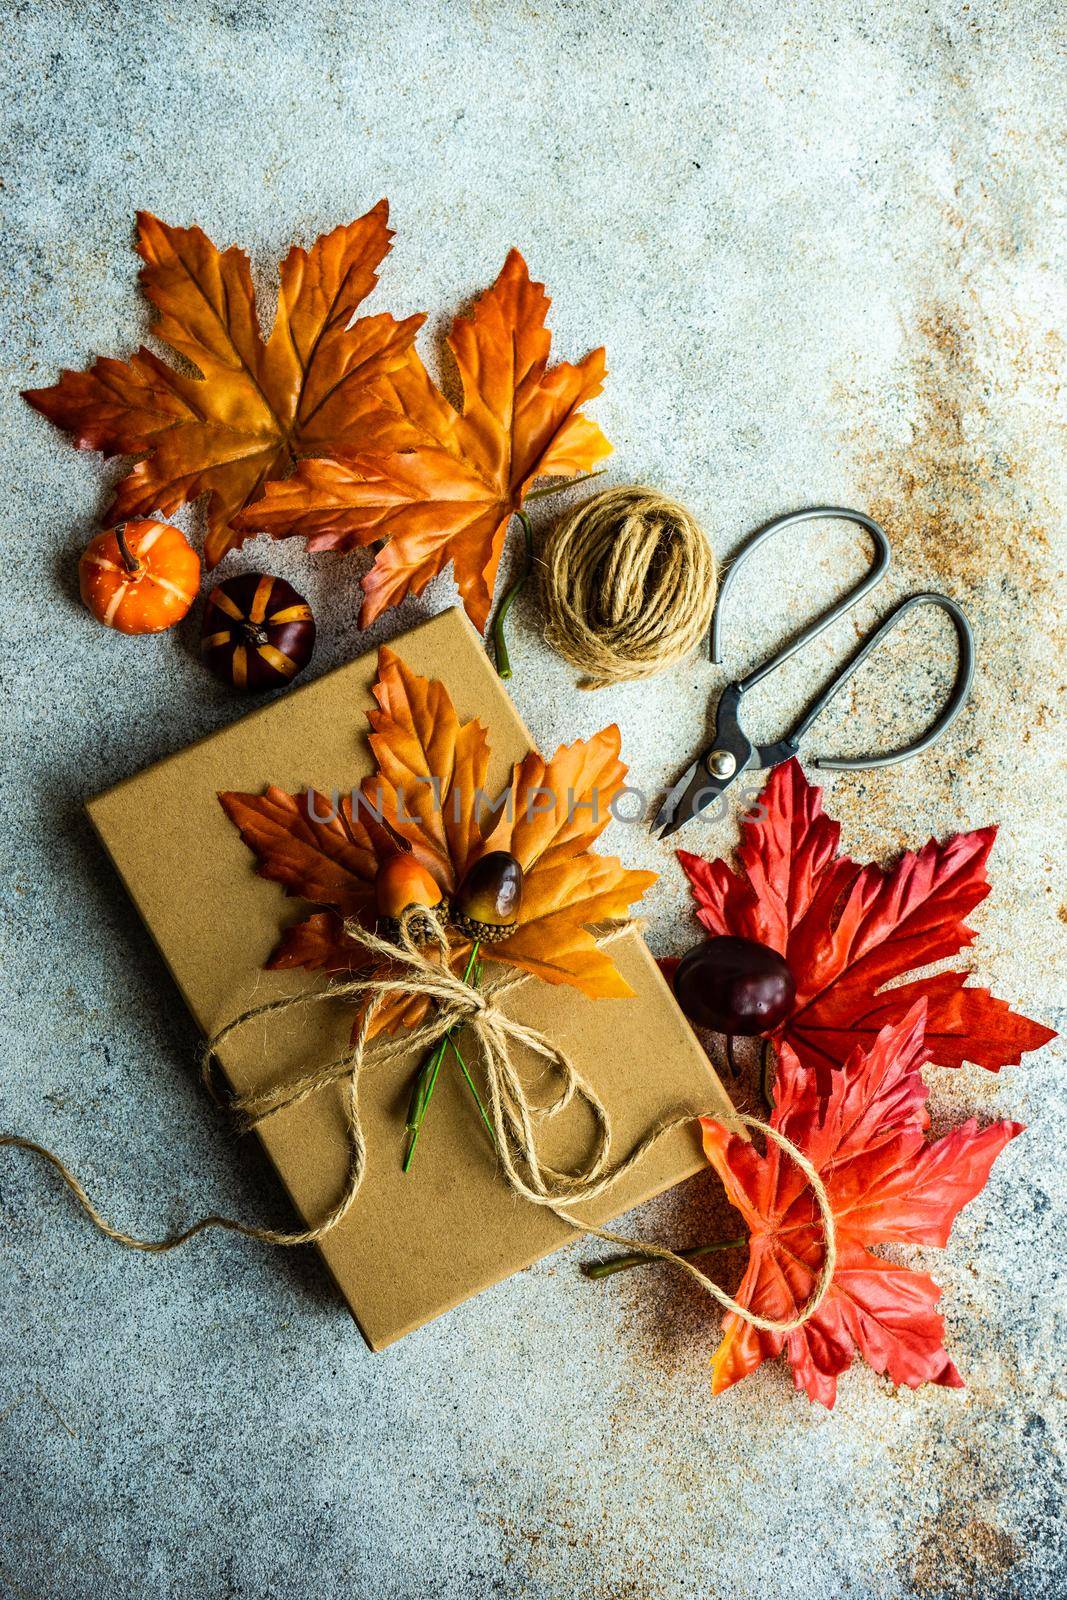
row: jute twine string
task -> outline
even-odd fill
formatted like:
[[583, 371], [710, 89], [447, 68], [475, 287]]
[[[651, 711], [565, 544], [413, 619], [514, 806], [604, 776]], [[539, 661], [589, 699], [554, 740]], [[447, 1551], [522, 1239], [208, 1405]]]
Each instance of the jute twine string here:
[[685, 659], [698, 645], [710, 626], [717, 588], [717, 564], [704, 533], [685, 507], [646, 487], [622, 486], [594, 495], [556, 526], [544, 546], [542, 583], [548, 642], [583, 674], [578, 687], [592, 689], [653, 675]]
[[[366, 1168], [366, 1145], [359, 1112], [360, 1079], [365, 1065], [380, 1068], [440, 1041], [450, 1029], [469, 1028], [481, 1052], [497, 1152], [509, 1187], [528, 1202], [544, 1207], [575, 1230], [682, 1269], [721, 1305], [755, 1327], [780, 1335], [789, 1334], [810, 1319], [828, 1292], [837, 1261], [834, 1220], [824, 1184], [808, 1159], [785, 1135], [754, 1117], [739, 1117], [783, 1149], [806, 1176], [822, 1218], [825, 1255], [814, 1292], [794, 1317], [781, 1321], [762, 1317], [734, 1299], [685, 1258], [665, 1246], [624, 1236], [575, 1217], [569, 1208], [593, 1201], [635, 1168], [655, 1145], [681, 1127], [691, 1126], [697, 1114], [686, 1110], [653, 1127], [619, 1163], [610, 1164], [612, 1129], [609, 1113], [567, 1054], [543, 1034], [507, 1016], [500, 1001], [527, 980], [524, 974], [511, 974], [484, 989], [476, 989], [450, 969], [444, 932], [439, 935], [439, 949], [419, 946], [403, 919], [397, 943], [387, 941], [351, 922], [345, 931], [369, 956], [390, 962], [390, 971], [258, 1004], [239, 1014], [206, 1044], [202, 1071], [210, 1087], [214, 1053], [236, 1032], [254, 1020], [336, 998], [363, 1002], [360, 1025], [350, 1048], [334, 1061], [261, 1091], [234, 1096], [231, 1106], [243, 1123], [250, 1127], [338, 1083], [343, 1089], [350, 1161], [342, 1194], [333, 1209], [314, 1226], [298, 1231], [279, 1231], [219, 1215], [206, 1216], [182, 1231], [158, 1240], [144, 1240], [108, 1224], [60, 1157], [42, 1145], [14, 1135], [0, 1135], [0, 1143], [37, 1153], [53, 1166], [100, 1232], [131, 1249], [155, 1253], [171, 1251], [208, 1228], [223, 1228], [281, 1247], [318, 1243], [347, 1217], [358, 1195]], [[540, 1157], [537, 1126], [557, 1115], [578, 1099], [585, 1104], [596, 1126], [591, 1156], [573, 1171], [559, 1170]], [[434, 1006], [429, 1020], [396, 1039], [367, 1040], [379, 1006], [392, 995], [424, 996]], [[515, 1045], [546, 1061], [562, 1082], [558, 1093], [545, 1104], [533, 1103], [510, 1058]], [[625, 932], [629, 924], [615, 928], [600, 942], [607, 943]]]

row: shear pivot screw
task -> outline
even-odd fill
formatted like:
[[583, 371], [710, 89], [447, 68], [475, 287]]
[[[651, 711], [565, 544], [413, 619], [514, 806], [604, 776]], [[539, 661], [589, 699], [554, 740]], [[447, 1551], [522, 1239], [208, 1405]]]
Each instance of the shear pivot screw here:
[[710, 774], [717, 778], [728, 778], [734, 774], [736, 767], [736, 760], [731, 752], [724, 750], [714, 750], [706, 757], [706, 765]]

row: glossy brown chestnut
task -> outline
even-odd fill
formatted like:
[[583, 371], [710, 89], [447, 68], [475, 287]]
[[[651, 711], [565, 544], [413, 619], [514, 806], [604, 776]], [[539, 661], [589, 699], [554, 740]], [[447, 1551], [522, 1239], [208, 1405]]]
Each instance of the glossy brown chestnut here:
[[511, 852], [493, 851], [478, 859], [469, 869], [452, 899], [452, 919], [455, 926], [470, 937], [486, 942], [505, 939], [516, 925], [521, 908], [524, 870]]
[[263, 691], [286, 684], [310, 662], [315, 640], [315, 624], [308, 603], [285, 580], [258, 573], [246, 573], [223, 581], [211, 592], [204, 610], [201, 645], [202, 658], [215, 676], [241, 691]]
[[757, 941], [731, 936], [709, 938], [690, 950], [681, 960], [674, 975], [674, 992], [685, 1014], [697, 1025], [731, 1036], [755, 1036], [773, 1031], [789, 1015], [795, 1000], [795, 981], [782, 955]]

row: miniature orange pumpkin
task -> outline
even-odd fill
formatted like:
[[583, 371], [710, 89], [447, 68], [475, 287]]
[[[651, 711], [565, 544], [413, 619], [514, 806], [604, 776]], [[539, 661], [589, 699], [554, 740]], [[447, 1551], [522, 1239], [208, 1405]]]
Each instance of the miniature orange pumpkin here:
[[200, 580], [200, 559], [179, 530], [155, 520], [133, 520], [97, 535], [84, 551], [79, 564], [80, 592], [85, 605], [100, 622], [128, 634], [159, 633], [179, 622], [188, 612], [196, 596]]

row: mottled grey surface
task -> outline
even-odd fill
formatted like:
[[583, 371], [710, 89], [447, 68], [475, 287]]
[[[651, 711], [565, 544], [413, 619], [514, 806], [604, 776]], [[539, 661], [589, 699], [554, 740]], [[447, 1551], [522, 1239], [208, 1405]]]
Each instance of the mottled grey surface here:
[[[888, 858], [907, 841], [997, 819], [1003, 827], [973, 966], [1000, 994], [1051, 1022], [1062, 1012], [1063, 778], [1054, 696], [1063, 676], [1064, 342], [1064, 15], [1056, 5], [803, 3], [571, 5], [548, 0], [334, 7], [270, 1], [9, 4], [4, 7], [2, 188], [4, 936], [0, 1120], [59, 1147], [124, 1225], [156, 1231], [204, 1206], [280, 1220], [284, 1206], [256, 1150], [235, 1144], [193, 1086], [193, 1029], [82, 820], [83, 798], [237, 714], [191, 653], [192, 630], [135, 644], [91, 625], [76, 600], [76, 558], [105, 502], [111, 469], [78, 454], [15, 396], [98, 353], [126, 354], [147, 331], [129, 244], [137, 206], [250, 248], [270, 306], [276, 257], [388, 195], [398, 236], [374, 305], [443, 322], [493, 275], [513, 242], [549, 286], [560, 353], [607, 344], [611, 377], [595, 412], [616, 444], [615, 478], [652, 481], [690, 501], [723, 554], [760, 519], [813, 498], [865, 505], [889, 526], [897, 566], [859, 623], [916, 585], [945, 585], [973, 610], [982, 658], [972, 707], [949, 741], [920, 764], [830, 785], [852, 852]], [[368, 1355], [314, 1259], [213, 1237], [163, 1261], [130, 1256], [92, 1233], [42, 1167], [0, 1151], [0, 1591], [6, 1600], [131, 1600], [135, 1597], [644, 1597], [1039, 1596], [1067, 1594], [1060, 1512], [1064, 1489], [1063, 1088], [1053, 1049], [996, 1079], [976, 1069], [932, 1075], [936, 1119], [1012, 1114], [1028, 1123], [942, 1252], [922, 1252], [944, 1286], [949, 1342], [969, 1389], [898, 1392], [857, 1365], [830, 1416], [796, 1395], [778, 1364], [713, 1402], [707, 1365], [719, 1319], [674, 1279], [649, 1271], [594, 1288], [577, 1275], [578, 1245], [377, 1356]], [[539, 643], [533, 601], [519, 614], [517, 704], [544, 745], [619, 719], [637, 782], [656, 789], [699, 742], [715, 673], [705, 661], [646, 685], [585, 697]], [[731, 666], [743, 665], [860, 565], [861, 546], [839, 528], [753, 572], [730, 625]], [[924, 653], [939, 624], [918, 620], [886, 669], [858, 681], [827, 733], [853, 749], [921, 716], [948, 669]], [[318, 672], [359, 650], [357, 565], [252, 545], [233, 564], [267, 561], [309, 593], [323, 626]], [[619, 849], [664, 873], [651, 902], [653, 947], [681, 949], [694, 936], [678, 867], [639, 830], [617, 829]], [[639, 1220], [685, 1239], [728, 1225], [713, 1185], [701, 1179]], [[855, 634], [850, 617], [760, 703], [769, 734]], [[451, 599], [445, 580], [373, 630], [372, 643]], [[715, 854], [735, 838], [730, 820], [686, 840]]]

